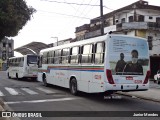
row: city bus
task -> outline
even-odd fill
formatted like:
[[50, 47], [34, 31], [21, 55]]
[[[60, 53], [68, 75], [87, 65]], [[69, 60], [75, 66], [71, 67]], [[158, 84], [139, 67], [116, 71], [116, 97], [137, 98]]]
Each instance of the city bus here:
[[149, 81], [148, 81], [150, 73], [149, 64], [149, 53], [147, 40], [143, 38], [124, 35], [108, 34], [106, 35], [92, 38], [83, 40], [82, 41], [74, 42], [63, 45], [50, 48], [44, 49], [40, 51], [41, 61], [41, 66], [38, 70], [38, 81], [40, 81], [46, 86], [49, 84], [51, 84], [67, 88], [70, 88], [71, 94], [76, 95], [80, 91], [88, 93], [108, 93], [112, 94], [113, 92], [120, 91], [141, 91], [148, 90], [149, 86]]
[[18, 78], [16, 79], [23, 78], [28, 78], [37, 79], [38, 65], [38, 56], [36, 55], [28, 54], [26, 55], [25, 55], [21, 57], [12, 57], [8, 59], [8, 65], [7, 74], [9, 79], [12, 78]]

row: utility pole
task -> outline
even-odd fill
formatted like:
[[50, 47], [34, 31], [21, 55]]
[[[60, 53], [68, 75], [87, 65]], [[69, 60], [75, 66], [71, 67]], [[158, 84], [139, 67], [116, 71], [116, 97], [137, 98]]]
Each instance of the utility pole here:
[[103, 10], [103, 0], [100, 0], [100, 15], [101, 27], [101, 35], [104, 35], [104, 23]]

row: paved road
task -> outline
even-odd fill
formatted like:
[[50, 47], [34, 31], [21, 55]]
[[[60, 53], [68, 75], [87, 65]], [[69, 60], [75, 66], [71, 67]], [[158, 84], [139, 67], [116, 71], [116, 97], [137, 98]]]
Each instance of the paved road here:
[[[114, 99], [110, 99], [108, 96], [104, 96], [101, 94], [89, 94], [81, 93], [80, 96], [75, 96], [71, 95], [68, 89], [66, 89], [54, 86], [46, 87], [43, 86], [42, 83], [34, 81], [25, 80], [7, 79], [7, 78], [4, 72], [0, 72], [0, 96], [8, 106], [9, 110], [18, 111], [136, 111], [160, 111], [160, 103], [130, 97], [114, 94]], [[122, 118], [117, 117], [107, 118], [103, 117], [97, 118], [98, 117], [88, 118], [90, 119], [95, 120], [99, 119], [104, 120], [108, 119], [115, 120], [121, 119], [126, 120], [130, 119], [126, 117]], [[159, 120], [159, 118], [148, 118], [144, 117], [140, 118], [135, 118], [131, 118], [133, 120], [141, 119], [139, 120], [149, 120], [153, 119], [155, 120]], [[60, 118], [55, 117], [53, 118], [37, 118], [39, 120], [44, 120], [63, 119], [65, 118], [59, 117]], [[78, 118], [72, 117], [68, 117], [64, 119], [66, 119], [70, 120], [71, 119], [80, 119], [80, 120], [84, 119], [84, 117]], [[20, 118], [18, 119], [25, 120], [34, 120], [35, 118]], [[151, 87], [157, 86], [153, 83]], [[160, 88], [156, 88], [154, 89], [158, 89]]]

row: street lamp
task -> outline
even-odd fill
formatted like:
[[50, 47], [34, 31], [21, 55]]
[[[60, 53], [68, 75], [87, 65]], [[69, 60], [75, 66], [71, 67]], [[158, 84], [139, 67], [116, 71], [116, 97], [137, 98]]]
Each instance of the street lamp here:
[[58, 37], [50, 37], [52, 38], [56, 38], [57, 40], [57, 47], [58, 45]]

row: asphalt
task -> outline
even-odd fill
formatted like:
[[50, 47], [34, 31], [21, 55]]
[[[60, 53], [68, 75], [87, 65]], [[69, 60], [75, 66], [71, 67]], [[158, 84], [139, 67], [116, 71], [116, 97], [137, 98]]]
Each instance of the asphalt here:
[[[133, 98], [138, 98], [152, 101], [156, 102], [160, 102], [160, 85], [157, 85], [159, 84], [152, 82], [154, 81], [150, 81], [150, 89], [146, 91], [142, 91], [128, 92], [117, 92], [117, 94], [119, 94], [132, 97]], [[7, 108], [2, 99], [0, 97], [0, 111], [7, 111]], [[11, 120], [8, 118], [0, 118], [0, 120]]]

